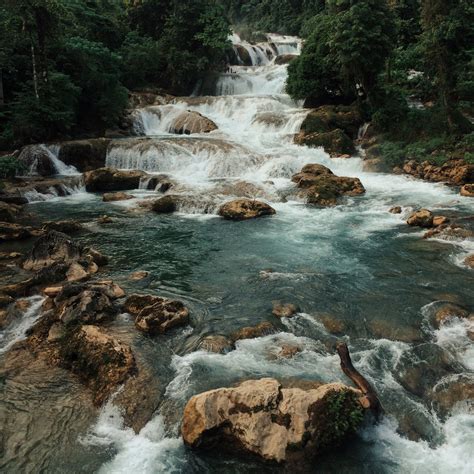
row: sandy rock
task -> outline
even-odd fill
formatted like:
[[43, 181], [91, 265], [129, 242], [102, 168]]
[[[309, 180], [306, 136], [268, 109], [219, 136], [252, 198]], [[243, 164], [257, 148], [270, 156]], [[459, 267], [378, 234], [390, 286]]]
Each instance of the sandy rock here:
[[231, 340], [225, 336], [219, 335], [211, 335], [207, 336], [200, 341], [198, 348], [205, 351], [210, 352], [223, 354], [229, 352], [233, 350], [234, 346]]
[[433, 324], [438, 328], [451, 320], [455, 318], [463, 319], [469, 317], [469, 311], [465, 308], [459, 305], [452, 303], [445, 303], [435, 312], [434, 317]]
[[52, 287], [47, 287], [43, 289], [43, 294], [48, 297], [53, 298], [55, 298], [61, 291], [63, 287], [61, 286], [56, 286]]
[[21, 253], [17, 252], [0, 252], [0, 260], [11, 260], [20, 258], [22, 255]]
[[470, 197], [474, 197], [474, 184], [466, 184], [461, 188], [460, 192], [461, 196]]
[[76, 324], [100, 324], [104, 322], [112, 321], [120, 312], [119, 307], [113, 300], [113, 290], [105, 286], [91, 284], [91, 285], [79, 284], [67, 284], [61, 289], [60, 293], [56, 296], [55, 301], [57, 308], [58, 320], [65, 324], [75, 323]]
[[255, 326], [247, 327], [242, 328], [234, 333], [231, 338], [234, 342], [239, 340], [246, 339], [252, 339], [260, 337], [271, 334], [275, 332], [275, 327], [269, 322], [263, 322]]
[[283, 345], [278, 353], [278, 356], [284, 358], [288, 359], [292, 358], [297, 354], [301, 352], [301, 348], [297, 346], [291, 345]]
[[151, 306], [157, 303], [161, 303], [165, 300], [163, 298], [158, 296], [147, 294], [131, 294], [125, 301], [122, 309], [126, 312], [136, 316], [147, 306]]
[[468, 256], [464, 259], [464, 264], [469, 268], [474, 269], [474, 254], [472, 254]]
[[84, 173], [84, 181], [87, 192], [107, 192], [131, 190], [139, 188], [140, 182], [141, 179], [146, 176], [145, 172], [137, 170], [125, 171], [118, 170], [111, 168], [100, 168]]
[[283, 318], [284, 317], [289, 318], [293, 316], [297, 313], [298, 309], [296, 305], [290, 303], [284, 304], [278, 303], [274, 303], [273, 307], [272, 314], [279, 318]]
[[449, 223], [449, 218], [448, 218], [444, 216], [434, 216], [433, 219], [433, 226], [437, 226], [444, 225], [448, 223]]
[[324, 326], [327, 331], [331, 334], [342, 334], [345, 330], [345, 326], [344, 322], [337, 319], [333, 316], [329, 314], [319, 314], [318, 318]]
[[186, 135], [198, 133], [208, 133], [218, 129], [217, 125], [211, 120], [199, 113], [194, 111], [184, 111], [172, 121], [169, 132], [177, 134], [186, 134]]
[[402, 212], [402, 207], [398, 206], [396, 206], [389, 209], [389, 211], [390, 213], [395, 214], [401, 214]]
[[429, 230], [424, 234], [423, 238], [426, 239], [431, 238], [435, 238], [450, 241], [460, 241], [473, 238], [474, 236], [474, 231], [463, 227], [457, 224], [443, 224]]
[[117, 192], [113, 193], [107, 193], [103, 194], [102, 200], [105, 202], [111, 202], [129, 200], [134, 198], [134, 196], [123, 192]]
[[144, 307], [138, 314], [135, 319], [135, 327], [142, 332], [152, 336], [159, 334], [163, 334], [174, 327], [184, 325], [189, 322], [189, 311], [181, 302], [167, 299], [163, 299], [149, 306]]
[[[185, 444], [196, 449], [205, 449], [217, 446], [219, 450], [226, 450], [233, 453], [254, 454], [265, 460], [279, 462], [297, 460], [303, 455], [311, 457], [339, 442], [356, 429], [363, 417], [363, 410], [358, 400], [360, 392], [340, 384], [327, 384], [312, 390], [304, 390], [297, 388], [283, 388], [276, 379], [247, 380], [235, 388], [223, 388], [199, 394], [190, 399], [185, 408], [181, 430]], [[340, 426], [336, 420], [348, 420], [349, 415], [352, 421], [338, 431], [334, 426]], [[333, 403], [338, 400], [337, 409]]]
[[102, 225], [110, 224], [114, 222], [114, 221], [110, 216], [104, 215], [97, 219], [97, 222]]
[[264, 202], [247, 199], [239, 199], [225, 203], [220, 207], [219, 212], [220, 216], [228, 220], [246, 220], [266, 216], [273, 215], [277, 212], [273, 208]]
[[448, 161], [440, 166], [432, 164], [428, 160], [422, 163], [412, 160], [405, 162], [402, 168], [402, 171], [417, 178], [435, 182], [445, 182], [451, 185], [460, 186], [474, 182], [474, 165], [466, 163], [463, 159], [453, 159]]
[[76, 263], [72, 263], [66, 275], [68, 281], [71, 282], [83, 281], [88, 279], [90, 278], [90, 274], [85, 270], [83, 266], [75, 262]]
[[437, 407], [439, 409], [445, 414], [450, 412], [458, 403], [467, 402], [474, 400], [474, 378], [468, 374], [462, 374], [453, 377], [449, 377], [437, 384], [429, 395]]
[[135, 272], [134, 272], [129, 276], [129, 280], [134, 281], [140, 281], [147, 278], [150, 274], [148, 271], [137, 271]]
[[409, 217], [407, 221], [407, 225], [414, 226], [428, 228], [433, 226], [433, 215], [430, 210], [425, 209], [421, 209], [421, 210], [413, 212]]

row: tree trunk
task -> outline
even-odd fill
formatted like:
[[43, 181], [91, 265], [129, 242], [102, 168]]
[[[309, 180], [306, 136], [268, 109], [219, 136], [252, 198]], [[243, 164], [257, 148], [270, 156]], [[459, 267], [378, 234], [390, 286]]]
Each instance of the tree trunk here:
[[370, 408], [374, 415], [376, 420], [378, 420], [383, 411], [382, 406], [375, 391], [365, 377], [360, 374], [357, 369], [353, 366], [347, 344], [341, 342], [337, 344], [336, 349], [341, 361], [341, 368], [348, 378], [350, 378], [357, 387], [366, 397], [370, 404]]
[[31, 46], [32, 66], [34, 90], [36, 99], [39, 99], [38, 84], [36, 61], [35, 51], [33, 42], [32, 41]]

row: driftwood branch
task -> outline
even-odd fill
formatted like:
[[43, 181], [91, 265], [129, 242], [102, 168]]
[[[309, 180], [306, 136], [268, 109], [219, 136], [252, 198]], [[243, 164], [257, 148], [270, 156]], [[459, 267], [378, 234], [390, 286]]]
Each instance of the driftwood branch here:
[[375, 391], [367, 380], [353, 365], [348, 348], [346, 343], [341, 342], [336, 345], [336, 349], [341, 361], [341, 369], [352, 381], [367, 399], [370, 405], [370, 408], [377, 420], [378, 420], [383, 411], [382, 406], [376, 392]]

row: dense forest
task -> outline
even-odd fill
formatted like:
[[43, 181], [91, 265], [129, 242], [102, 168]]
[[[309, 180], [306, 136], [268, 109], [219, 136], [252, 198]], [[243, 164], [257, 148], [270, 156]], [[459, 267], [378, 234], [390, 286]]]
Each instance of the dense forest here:
[[[474, 94], [474, 5], [468, 0], [327, 0], [253, 0], [244, 2], [233, 0], [127, 0], [3, 0], [0, 9], [0, 65], [1, 69], [0, 148], [7, 150], [26, 143], [65, 137], [101, 133], [119, 119], [127, 104], [127, 91], [151, 87], [178, 95], [190, 94], [200, 76], [207, 71], [223, 69], [231, 47], [228, 37], [232, 28], [249, 40], [258, 40], [258, 31], [300, 35], [305, 39], [303, 54], [290, 65], [287, 90], [294, 99], [305, 99], [308, 106], [356, 102], [363, 113], [386, 137], [381, 152], [394, 164], [406, 156], [418, 158], [434, 153], [439, 160], [473, 148], [472, 122]], [[422, 108], [413, 107], [417, 103], [428, 105]], [[472, 152], [465, 157], [472, 161]]]

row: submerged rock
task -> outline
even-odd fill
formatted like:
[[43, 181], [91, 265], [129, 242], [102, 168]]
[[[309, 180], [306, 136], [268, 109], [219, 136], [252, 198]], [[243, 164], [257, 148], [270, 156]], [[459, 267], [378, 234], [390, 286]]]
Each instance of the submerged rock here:
[[255, 326], [245, 327], [240, 329], [234, 333], [231, 337], [234, 342], [239, 340], [246, 339], [252, 339], [260, 337], [271, 334], [275, 332], [275, 327], [269, 322], [265, 321]]
[[474, 254], [472, 254], [468, 256], [464, 259], [464, 265], [465, 265], [469, 268], [474, 269]]
[[402, 207], [400, 206], [396, 206], [389, 209], [389, 212], [393, 214], [401, 214], [402, 212]]
[[135, 327], [142, 332], [152, 336], [165, 333], [170, 329], [174, 327], [183, 325], [189, 323], [189, 311], [182, 302], [153, 295], [143, 295], [135, 294], [128, 297], [124, 304], [123, 309], [129, 313], [135, 316]]
[[229, 352], [233, 350], [234, 346], [231, 340], [225, 336], [219, 335], [211, 335], [203, 338], [200, 342], [198, 348], [205, 351], [215, 353], [219, 353], [221, 354]]
[[338, 204], [340, 198], [344, 196], [357, 196], [365, 193], [365, 189], [358, 178], [340, 177], [333, 174], [332, 171], [322, 165], [316, 164], [305, 165], [300, 172], [292, 177], [292, 180], [301, 191], [300, 194], [306, 198], [308, 203], [324, 206], [332, 206]]
[[236, 220], [236, 221], [256, 218], [266, 216], [273, 215], [277, 212], [273, 208], [264, 202], [247, 199], [236, 199], [238, 200], [231, 201], [221, 206], [219, 210], [219, 215], [228, 220]]
[[117, 192], [113, 193], [106, 193], [102, 196], [102, 200], [105, 202], [111, 202], [129, 200], [134, 198], [134, 196], [123, 192]]
[[361, 392], [338, 383], [322, 385], [315, 389], [285, 388], [275, 379], [266, 378], [258, 380], [249, 380], [233, 388], [222, 388], [199, 394], [190, 399], [185, 408], [181, 430], [185, 444], [196, 449], [219, 448], [233, 453], [254, 454], [267, 461], [283, 462], [297, 460], [303, 456], [313, 457], [336, 444], [355, 431], [363, 419], [364, 410], [358, 400], [362, 396]]
[[84, 173], [84, 181], [87, 192], [122, 191], [140, 188], [139, 187], [140, 181], [146, 174], [145, 172], [137, 170], [125, 171], [118, 170], [111, 168], [100, 168]]
[[162, 299], [162, 301], [157, 302], [149, 306], [144, 307], [138, 314], [135, 319], [135, 327], [142, 332], [152, 336], [159, 334], [162, 334], [174, 327], [186, 324], [189, 320], [189, 312], [182, 302], [166, 299]]
[[434, 326], [438, 328], [443, 325], [447, 323], [451, 320], [456, 318], [461, 319], [472, 317], [474, 320], [474, 314], [470, 314], [467, 309], [459, 305], [452, 303], [445, 303], [438, 308], [434, 314], [433, 322]]
[[474, 184], [466, 184], [461, 188], [460, 192], [461, 196], [470, 197], [474, 197]]
[[421, 209], [421, 210], [413, 212], [409, 217], [407, 221], [407, 225], [414, 226], [428, 228], [433, 226], [433, 220], [434, 216], [433, 216], [432, 212], [426, 209]]
[[181, 134], [186, 134], [186, 135], [198, 133], [210, 133], [218, 128], [214, 122], [198, 112], [192, 111], [185, 111], [173, 120], [170, 126], [170, 133]]
[[279, 318], [289, 318], [293, 316], [297, 313], [298, 309], [296, 305], [290, 303], [284, 304], [279, 303], [275, 303], [273, 306], [272, 314]]

